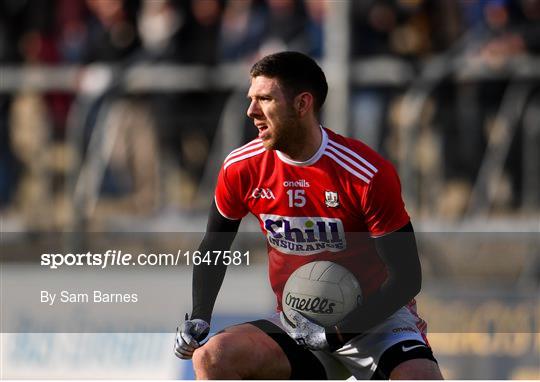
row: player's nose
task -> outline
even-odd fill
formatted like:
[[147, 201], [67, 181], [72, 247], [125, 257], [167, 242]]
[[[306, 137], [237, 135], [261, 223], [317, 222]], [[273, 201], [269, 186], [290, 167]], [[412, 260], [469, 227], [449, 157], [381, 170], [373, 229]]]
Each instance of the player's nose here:
[[247, 110], [247, 116], [252, 119], [256, 118], [256, 117], [261, 115], [261, 111], [260, 108], [255, 100], [252, 100]]

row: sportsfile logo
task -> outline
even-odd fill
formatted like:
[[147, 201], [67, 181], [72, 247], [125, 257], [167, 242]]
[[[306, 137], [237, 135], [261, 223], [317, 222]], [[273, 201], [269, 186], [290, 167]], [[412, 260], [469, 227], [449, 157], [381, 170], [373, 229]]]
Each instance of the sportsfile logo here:
[[346, 246], [345, 233], [341, 219], [321, 217], [289, 217], [277, 215], [273, 215], [261, 214], [260, 217], [264, 224], [269, 244], [283, 253], [299, 255], [310, 255], [326, 251], [337, 252], [344, 250]]

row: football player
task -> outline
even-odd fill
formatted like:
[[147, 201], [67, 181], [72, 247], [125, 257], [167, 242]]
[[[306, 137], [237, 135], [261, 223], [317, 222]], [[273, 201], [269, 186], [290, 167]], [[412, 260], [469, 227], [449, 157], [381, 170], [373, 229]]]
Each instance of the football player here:
[[[256, 321], [230, 327], [212, 337], [201, 347], [201, 342], [208, 334], [214, 303], [226, 270], [225, 265], [193, 267], [193, 312], [178, 328], [175, 346], [177, 356], [184, 359], [192, 358], [196, 377], [200, 379], [319, 379], [336, 377], [328, 366], [338, 360], [357, 378], [438, 379], [442, 377], [426, 337], [426, 324], [417, 314], [414, 298], [421, 288], [421, 271], [412, 224], [403, 204], [399, 179], [392, 164], [360, 141], [345, 137], [320, 124], [318, 115], [327, 95], [327, 83], [323, 70], [310, 58], [298, 52], [282, 52], [264, 57], [251, 68], [251, 84], [247, 95], [250, 101], [247, 113], [258, 130], [258, 137], [230, 153], [225, 159], [220, 171], [205, 236], [199, 248], [200, 252], [229, 249], [242, 218], [250, 212], [257, 218], [262, 232], [267, 237], [270, 281], [277, 303], [277, 315]], [[300, 266], [316, 260], [333, 261], [349, 269], [359, 281], [364, 297], [363, 303], [334, 327], [322, 327], [299, 314], [293, 314], [292, 323], [280, 318], [283, 287], [291, 273]]]

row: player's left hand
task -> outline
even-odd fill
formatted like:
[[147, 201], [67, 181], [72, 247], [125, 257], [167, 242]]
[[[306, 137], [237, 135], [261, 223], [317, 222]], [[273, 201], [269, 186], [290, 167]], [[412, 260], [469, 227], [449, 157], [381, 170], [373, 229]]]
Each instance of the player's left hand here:
[[189, 320], [187, 313], [185, 320], [177, 329], [174, 346], [174, 351], [176, 356], [181, 359], [191, 359], [195, 349], [200, 348], [202, 340], [204, 340], [209, 333], [210, 326], [206, 321], [199, 319]]
[[325, 328], [309, 320], [297, 311], [291, 310], [289, 314], [290, 317], [286, 317], [282, 311], [280, 317], [282, 323], [290, 337], [296, 341], [297, 343], [306, 347], [311, 350], [329, 350], [329, 345], [326, 338]]

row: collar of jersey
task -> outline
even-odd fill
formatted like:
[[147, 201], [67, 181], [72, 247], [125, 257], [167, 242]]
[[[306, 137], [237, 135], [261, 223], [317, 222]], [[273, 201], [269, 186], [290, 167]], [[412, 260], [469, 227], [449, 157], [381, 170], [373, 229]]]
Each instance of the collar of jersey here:
[[280, 160], [288, 164], [295, 166], [308, 166], [313, 164], [318, 161], [323, 154], [326, 148], [328, 141], [328, 136], [325, 130], [320, 125], [322, 135], [322, 139], [320, 147], [317, 151], [312, 157], [305, 161], [295, 161], [288, 158], [280, 151], [276, 150], [277, 155]]

